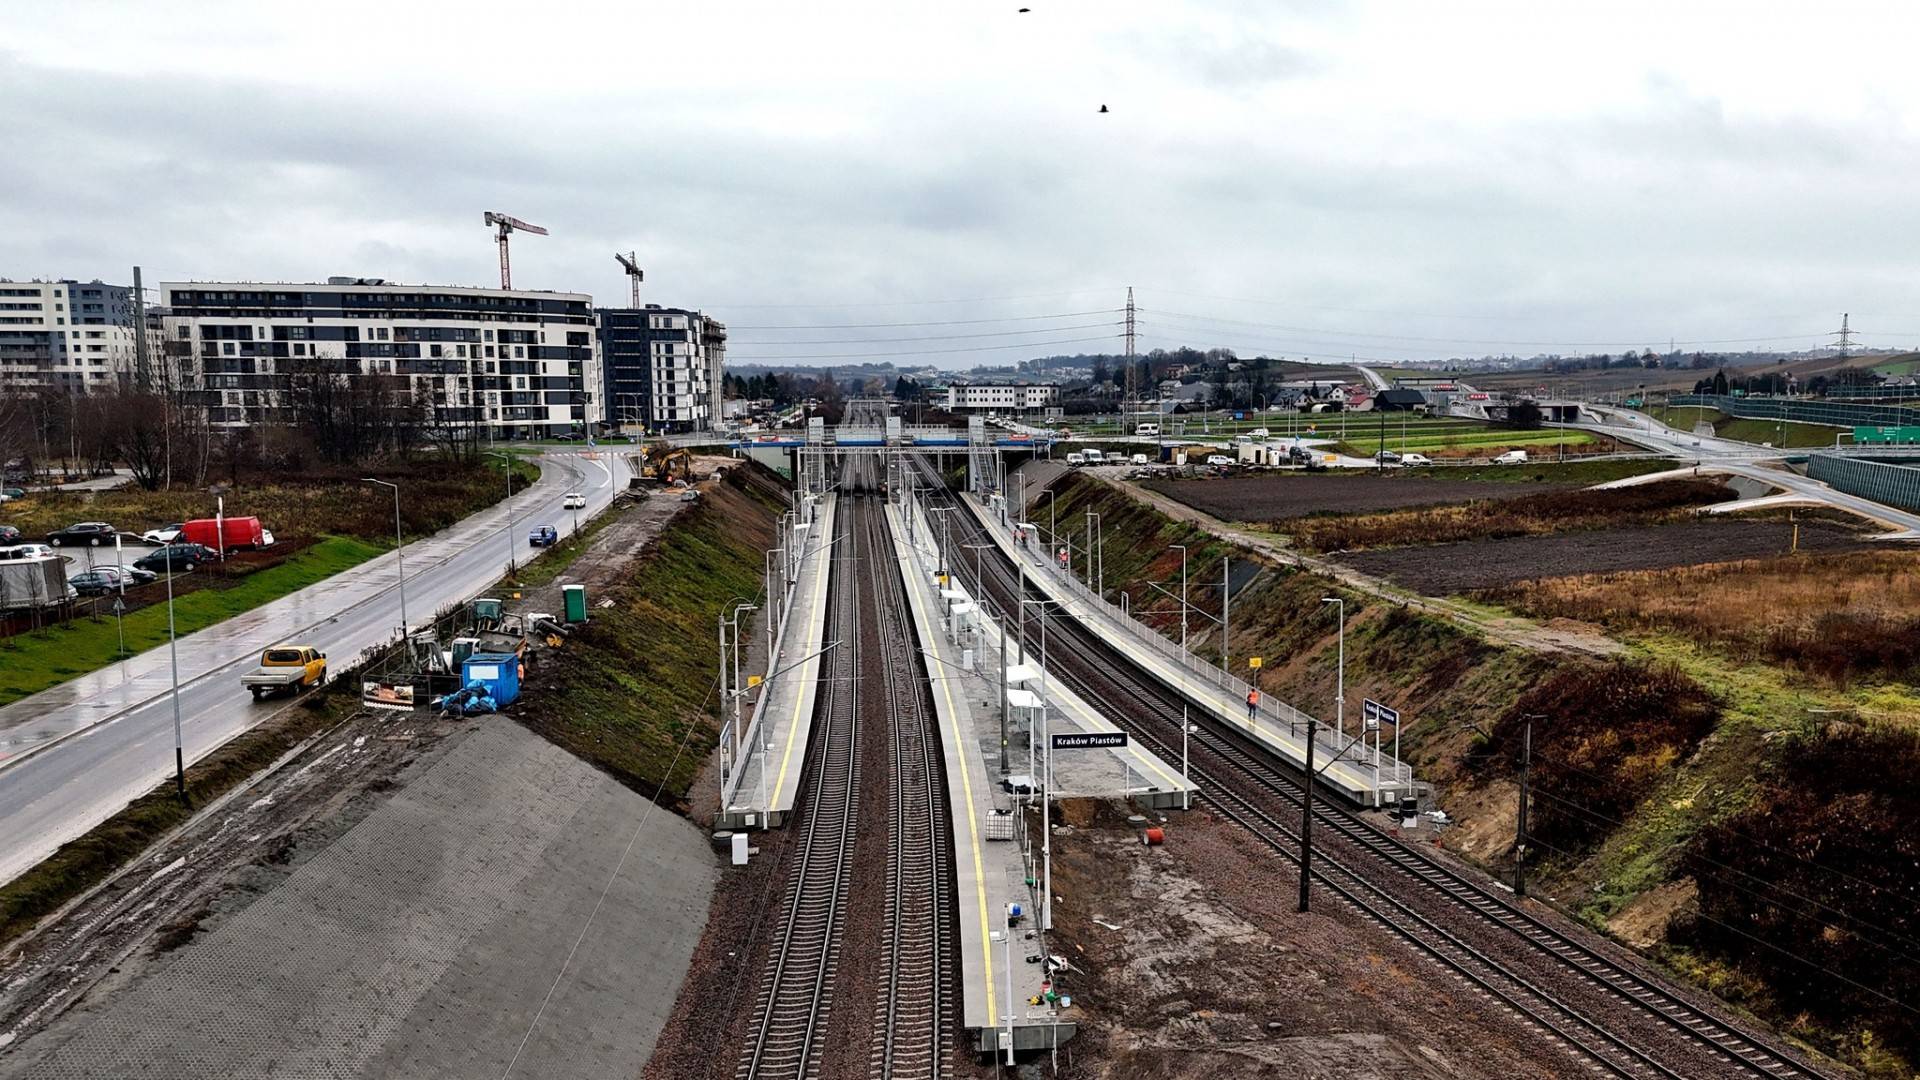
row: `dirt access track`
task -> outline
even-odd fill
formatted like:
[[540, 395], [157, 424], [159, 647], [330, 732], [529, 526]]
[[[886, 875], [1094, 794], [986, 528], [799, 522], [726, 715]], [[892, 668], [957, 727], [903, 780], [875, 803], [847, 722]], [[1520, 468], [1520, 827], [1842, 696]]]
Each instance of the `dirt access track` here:
[[[1383, 577], [1431, 596], [1444, 596], [1536, 579], [1620, 571], [1662, 569], [1786, 554], [1792, 542], [1792, 524], [1774, 521], [1704, 520], [1654, 526], [1603, 529], [1532, 537], [1518, 537], [1358, 552], [1337, 556], [1335, 561], [1365, 573]], [[1853, 551], [1871, 545], [1858, 532], [1824, 522], [1801, 522], [1798, 541], [1801, 552]]]
[[1502, 482], [1438, 479], [1389, 473], [1385, 475], [1285, 475], [1197, 480], [1147, 481], [1139, 485], [1226, 521], [1273, 522], [1320, 513], [1370, 512], [1515, 497], [1539, 492], [1566, 490], [1582, 485], [1550, 482]]

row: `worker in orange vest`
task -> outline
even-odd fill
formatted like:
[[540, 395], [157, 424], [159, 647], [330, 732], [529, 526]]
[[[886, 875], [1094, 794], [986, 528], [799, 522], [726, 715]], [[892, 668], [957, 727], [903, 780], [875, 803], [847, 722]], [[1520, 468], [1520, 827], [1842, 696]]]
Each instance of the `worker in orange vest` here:
[[1260, 691], [1256, 688], [1252, 688], [1249, 692], [1246, 699], [1247, 704], [1249, 721], [1253, 721], [1256, 717], [1261, 696]]

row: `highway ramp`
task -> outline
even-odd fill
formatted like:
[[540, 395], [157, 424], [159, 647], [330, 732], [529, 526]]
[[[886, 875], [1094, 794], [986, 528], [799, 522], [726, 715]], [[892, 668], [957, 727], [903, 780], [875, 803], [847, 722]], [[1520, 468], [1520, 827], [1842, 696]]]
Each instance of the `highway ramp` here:
[[[0, 882], [9, 881], [173, 775], [174, 757], [168, 648], [160, 647], [0, 708]], [[239, 687], [238, 675], [266, 646], [289, 639], [310, 642], [327, 652], [336, 671], [357, 659], [365, 648], [393, 638], [400, 624], [394, 555], [387, 554], [259, 608], [179, 639], [182, 732], [190, 764], [263, 721], [281, 702], [256, 703]], [[523, 562], [530, 554], [524, 536], [530, 524], [550, 524], [567, 536], [575, 514], [560, 507], [565, 493], [578, 490], [588, 498], [580, 522], [605, 507], [628, 480], [624, 458], [616, 454], [545, 453], [540, 480], [507, 500], [405, 548], [408, 609], [416, 619], [470, 597], [504, 574], [510, 557]]]

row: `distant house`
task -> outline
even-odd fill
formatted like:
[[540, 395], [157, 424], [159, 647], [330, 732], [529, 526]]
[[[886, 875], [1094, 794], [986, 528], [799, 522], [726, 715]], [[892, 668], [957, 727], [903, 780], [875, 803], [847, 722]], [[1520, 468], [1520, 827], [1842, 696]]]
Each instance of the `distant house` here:
[[1426, 396], [1420, 391], [1415, 389], [1394, 388], [1377, 392], [1374, 396], [1373, 409], [1380, 411], [1398, 411], [1423, 412], [1427, 410], [1428, 404]]

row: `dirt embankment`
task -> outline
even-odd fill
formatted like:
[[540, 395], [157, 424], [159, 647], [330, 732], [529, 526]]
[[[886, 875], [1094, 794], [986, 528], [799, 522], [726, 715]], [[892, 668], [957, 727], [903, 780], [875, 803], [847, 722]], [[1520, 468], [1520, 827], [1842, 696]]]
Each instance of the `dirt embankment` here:
[[1062, 1052], [1063, 1075], [1106, 1078], [1204, 1076], [1217, 1080], [1281, 1076], [1371, 1078], [1550, 1077], [1574, 1066], [1542, 1050], [1538, 1033], [1478, 995], [1455, 992], [1439, 969], [1405, 962], [1405, 947], [1330, 901], [1306, 916], [1296, 912], [1289, 868], [1278, 856], [1249, 858], [1247, 835], [1201, 808], [1172, 821], [1166, 847], [1144, 848], [1114, 809], [1103, 807], [1094, 825], [1056, 837], [1053, 869], [1061, 901], [1055, 909], [1055, 951], [1073, 966], [1062, 982], [1072, 988], [1081, 1032]]
[[1384, 475], [1290, 476], [1231, 477], [1213, 480], [1148, 481], [1143, 485], [1224, 520], [1247, 522], [1272, 522], [1325, 513], [1353, 513], [1433, 506], [1476, 500], [1503, 500], [1541, 492], [1568, 490], [1576, 485], [1541, 482], [1490, 483], [1390, 473]]

